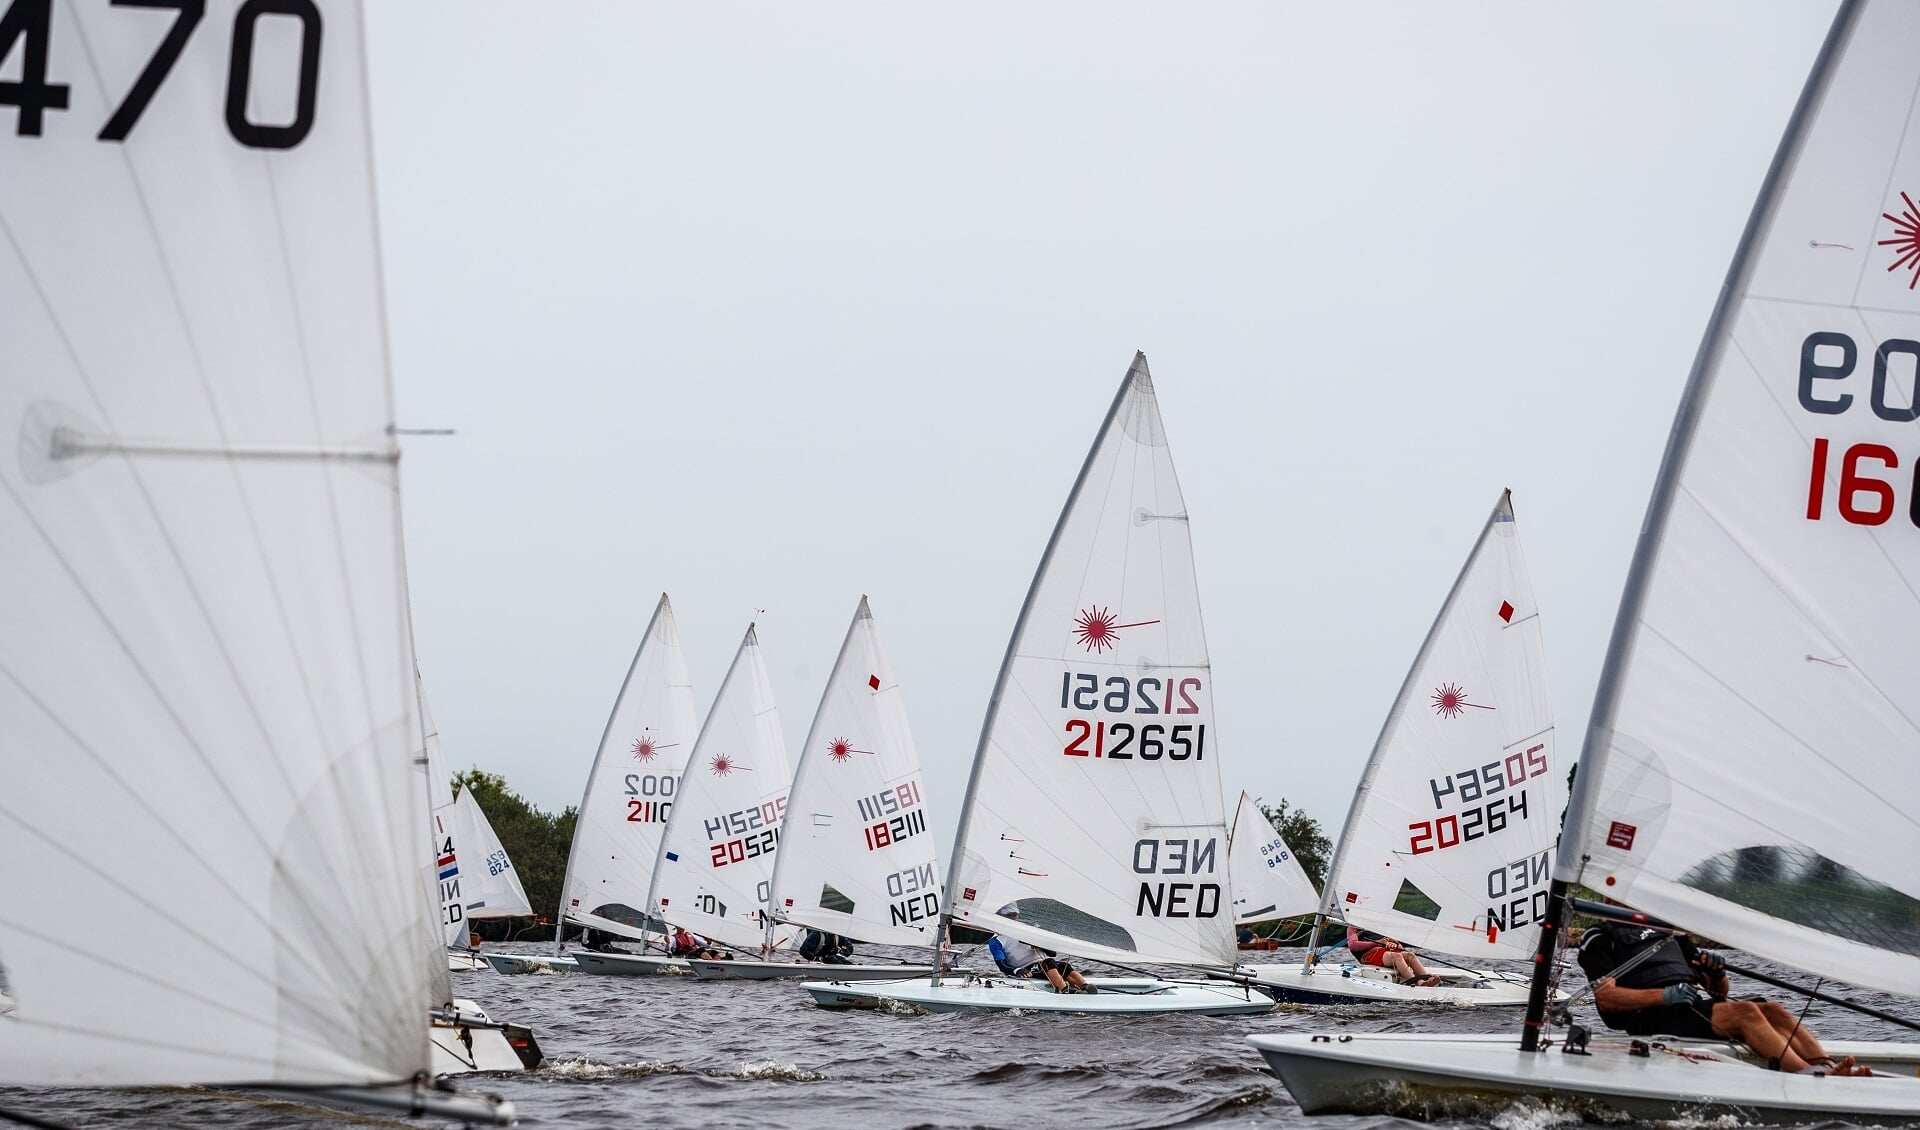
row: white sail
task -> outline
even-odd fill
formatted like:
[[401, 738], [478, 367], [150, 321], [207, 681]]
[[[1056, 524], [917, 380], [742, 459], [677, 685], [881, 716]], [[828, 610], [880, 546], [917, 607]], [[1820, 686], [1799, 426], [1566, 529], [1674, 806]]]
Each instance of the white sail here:
[[[1220, 740], [1213, 724], [1213, 686], [1192, 559], [1187, 516], [1144, 356], [1137, 354], [1074, 486], [1030, 589], [990, 702], [963, 810], [959, 853], [948, 888], [955, 920], [1072, 953], [1115, 960], [1230, 965], [1235, 959], [1224, 806], [1219, 780]], [[1017, 923], [998, 913], [1017, 905]]]
[[1319, 907], [1321, 898], [1290, 847], [1249, 795], [1242, 791], [1229, 834], [1229, 855], [1235, 925], [1241, 925], [1312, 913]]
[[780, 845], [791, 775], [775, 702], [754, 629], [750, 625], [713, 703], [693, 749], [664, 832], [654, 880], [654, 904], [665, 921], [735, 947], [757, 949], [763, 944], [774, 856]]
[[774, 868], [773, 901], [776, 917], [864, 941], [905, 945], [935, 945], [941, 907], [938, 851], [929, 827], [919, 761], [899, 685], [884, 652], [866, 599], [863, 595], [831, 673], [798, 763], [788, 803], [789, 815]]
[[463, 788], [457, 795], [453, 811], [454, 835], [463, 852], [466, 863], [462, 876], [463, 908], [467, 919], [530, 916], [534, 912], [512, 862], [470, 788]]
[[1551, 712], [1539, 618], [1508, 494], [1502, 493], [1407, 676], [1373, 750], [1330, 867], [1325, 900], [1350, 923], [1419, 946], [1477, 959], [1531, 956], [1546, 907], [1553, 849], [1565, 796], [1564, 771], [1554, 755]]
[[[439, 732], [431, 712], [422, 680], [416, 671], [416, 690], [423, 731], [423, 740], [420, 760], [423, 767], [428, 801], [428, 886], [439, 909], [435, 920], [447, 946], [464, 947], [468, 940], [460, 861], [460, 845], [454, 813], [455, 801], [450, 777], [441, 748]], [[450, 983], [447, 995], [434, 1003], [445, 1004], [451, 997]]]
[[1829, 63], [1817, 70], [1751, 219], [1677, 417], [1615, 627], [1562, 848], [1562, 873], [1624, 903], [1786, 965], [1885, 991], [1920, 995], [1920, 829], [1920, 713], [1908, 700], [1904, 679], [1920, 668], [1920, 450], [1915, 375], [1920, 359], [1920, 74], [1920, 4], [1881, 2], [1842, 10]]
[[[0, 465], [0, 783], [0, 963], [16, 1007], [0, 1022], [0, 1083], [37, 1085], [219, 1083], [354, 1084], [408, 1078], [430, 1066], [423, 1002], [434, 994], [432, 909], [420, 880], [426, 800], [411, 761], [418, 742], [359, 5], [321, 0], [296, 12], [215, 2], [203, 19], [89, 3], [14, 4], [5, 62], [14, 103], [0, 108], [0, 429], [13, 438]], [[159, 44], [169, 18], [184, 39], [176, 57]]]
[[633, 938], [643, 938], [646, 902], [664, 830], [698, 732], [693, 694], [674, 615], [666, 594], [662, 594], [639, 644], [604, 731], [581, 803], [563, 885], [561, 913], [566, 921]]

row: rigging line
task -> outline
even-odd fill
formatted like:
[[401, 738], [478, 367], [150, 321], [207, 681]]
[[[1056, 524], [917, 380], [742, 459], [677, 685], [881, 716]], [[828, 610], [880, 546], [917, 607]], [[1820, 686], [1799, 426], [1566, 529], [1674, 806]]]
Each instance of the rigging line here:
[[[1640, 623], [1642, 630], [1666, 645], [1678, 656], [1697, 669], [1759, 717], [1771, 724], [1779, 733], [1803, 748], [1817, 761], [1858, 788], [1866, 796], [1879, 800], [1889, 816], [1899, 818], [1909, 825], [1920, 826], [1920, 819], [1911, 814], [1902, 813], [1893, 807], [1891, 799], [1877, 792], [1842, 766], [1837, 764], [1712, 671], [1693, 655], [1643, 619]], [[1717, 807], [1727, 811], [1734, 811], [1732, 806], [1689, 782], [1675, 781], [1691, 792]], [[1786, 842], [1800, 843], [1799, 839], [1759, 819], [1751, 812], [1741, 811], [1741, 815], [1759, 826], [1786, 837]]]
[[[1901, 160], [1909, 140], [1914, 122], [1916, 105], [1920, 105], [1920, 80], [1916, 80], [1910, 95], [1908, 111], [1901, 123], [1895, 151], [1887, 166], [1887, 175], [1879, 198], [1884, 201], [1894, 182], [1894, 178], [1903, 168]], [[1864, 280], [1870, 257], [1863, 254], [1860, 268], [1852, 294], [1852, 299], [1857, 302]], [[1858, 35], [1857, 24], [1850, 34]], [[1920, 396], [1920, 388], [1916, 388], [1916, 394]]]

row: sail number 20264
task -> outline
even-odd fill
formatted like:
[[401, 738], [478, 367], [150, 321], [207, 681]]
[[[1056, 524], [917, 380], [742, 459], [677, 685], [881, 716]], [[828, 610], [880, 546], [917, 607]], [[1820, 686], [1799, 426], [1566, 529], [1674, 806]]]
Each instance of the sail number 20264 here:
[[[233, 139], [250, 148], [289, 149], [303, 142], [314, 124], [320, 63], [322, 17], [313, 0], [246, 0], [235, 13], [229, 46], [225, 99], [225, 121]], [[54, 0], [14, 0], [0, 16], [0, 74], [9, 69], [10, 56], [20, 57], [19, 79], [0, 82], [0, 105], [16, 108], [16, 136], [42, 137], [47, 111], [68, 111], [70, 84], [49, 81]], [[173, 23], [157, 43], [149, 59], [96, 137], [102, 141], [124, 142], [154, 100], [205, 14], [205, 0], [104, 0], [117, 8], [175, 11]], [[254, 80], [255, 46], [262, 19], [281, 16], [297, 22], [300, 46], [297, 74], [270, 80], [291, 82], [295, 109], [291, 120], [283, 123], [260, 123], [249, 118], [249, 98]], [[146, 22], [134, 15], [137, 27]]]

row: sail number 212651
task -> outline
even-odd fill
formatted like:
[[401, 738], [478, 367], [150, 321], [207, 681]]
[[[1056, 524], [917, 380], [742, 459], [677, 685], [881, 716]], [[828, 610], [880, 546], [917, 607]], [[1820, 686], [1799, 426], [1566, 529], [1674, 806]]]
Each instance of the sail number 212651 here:
[[1065, 722], [1065, 732], [1069, 739], [1063, 750], [1064, 755], [1118, 760], [1171, 761], [1204, 760], [1206, 727], [1204, 723], [1190, 724], [1174, 724], [1150, 723], [1136, 726], [1132, 723], [1070, 718]]

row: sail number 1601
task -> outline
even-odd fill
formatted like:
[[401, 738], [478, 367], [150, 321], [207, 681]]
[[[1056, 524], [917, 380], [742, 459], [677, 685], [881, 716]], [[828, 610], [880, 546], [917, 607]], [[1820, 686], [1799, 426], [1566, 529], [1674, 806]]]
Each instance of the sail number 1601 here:
[[1064, 755], [1115, 760], [1139, 759], [1146, 761], [1198, 761], [1204, 759], [1205, 723], [1170, 725], [1153, 723], [1137, 726], [1131, 723], [1071, 718], [1065, 722], [1065, 732], [1070, 739], [1063, 749]]

